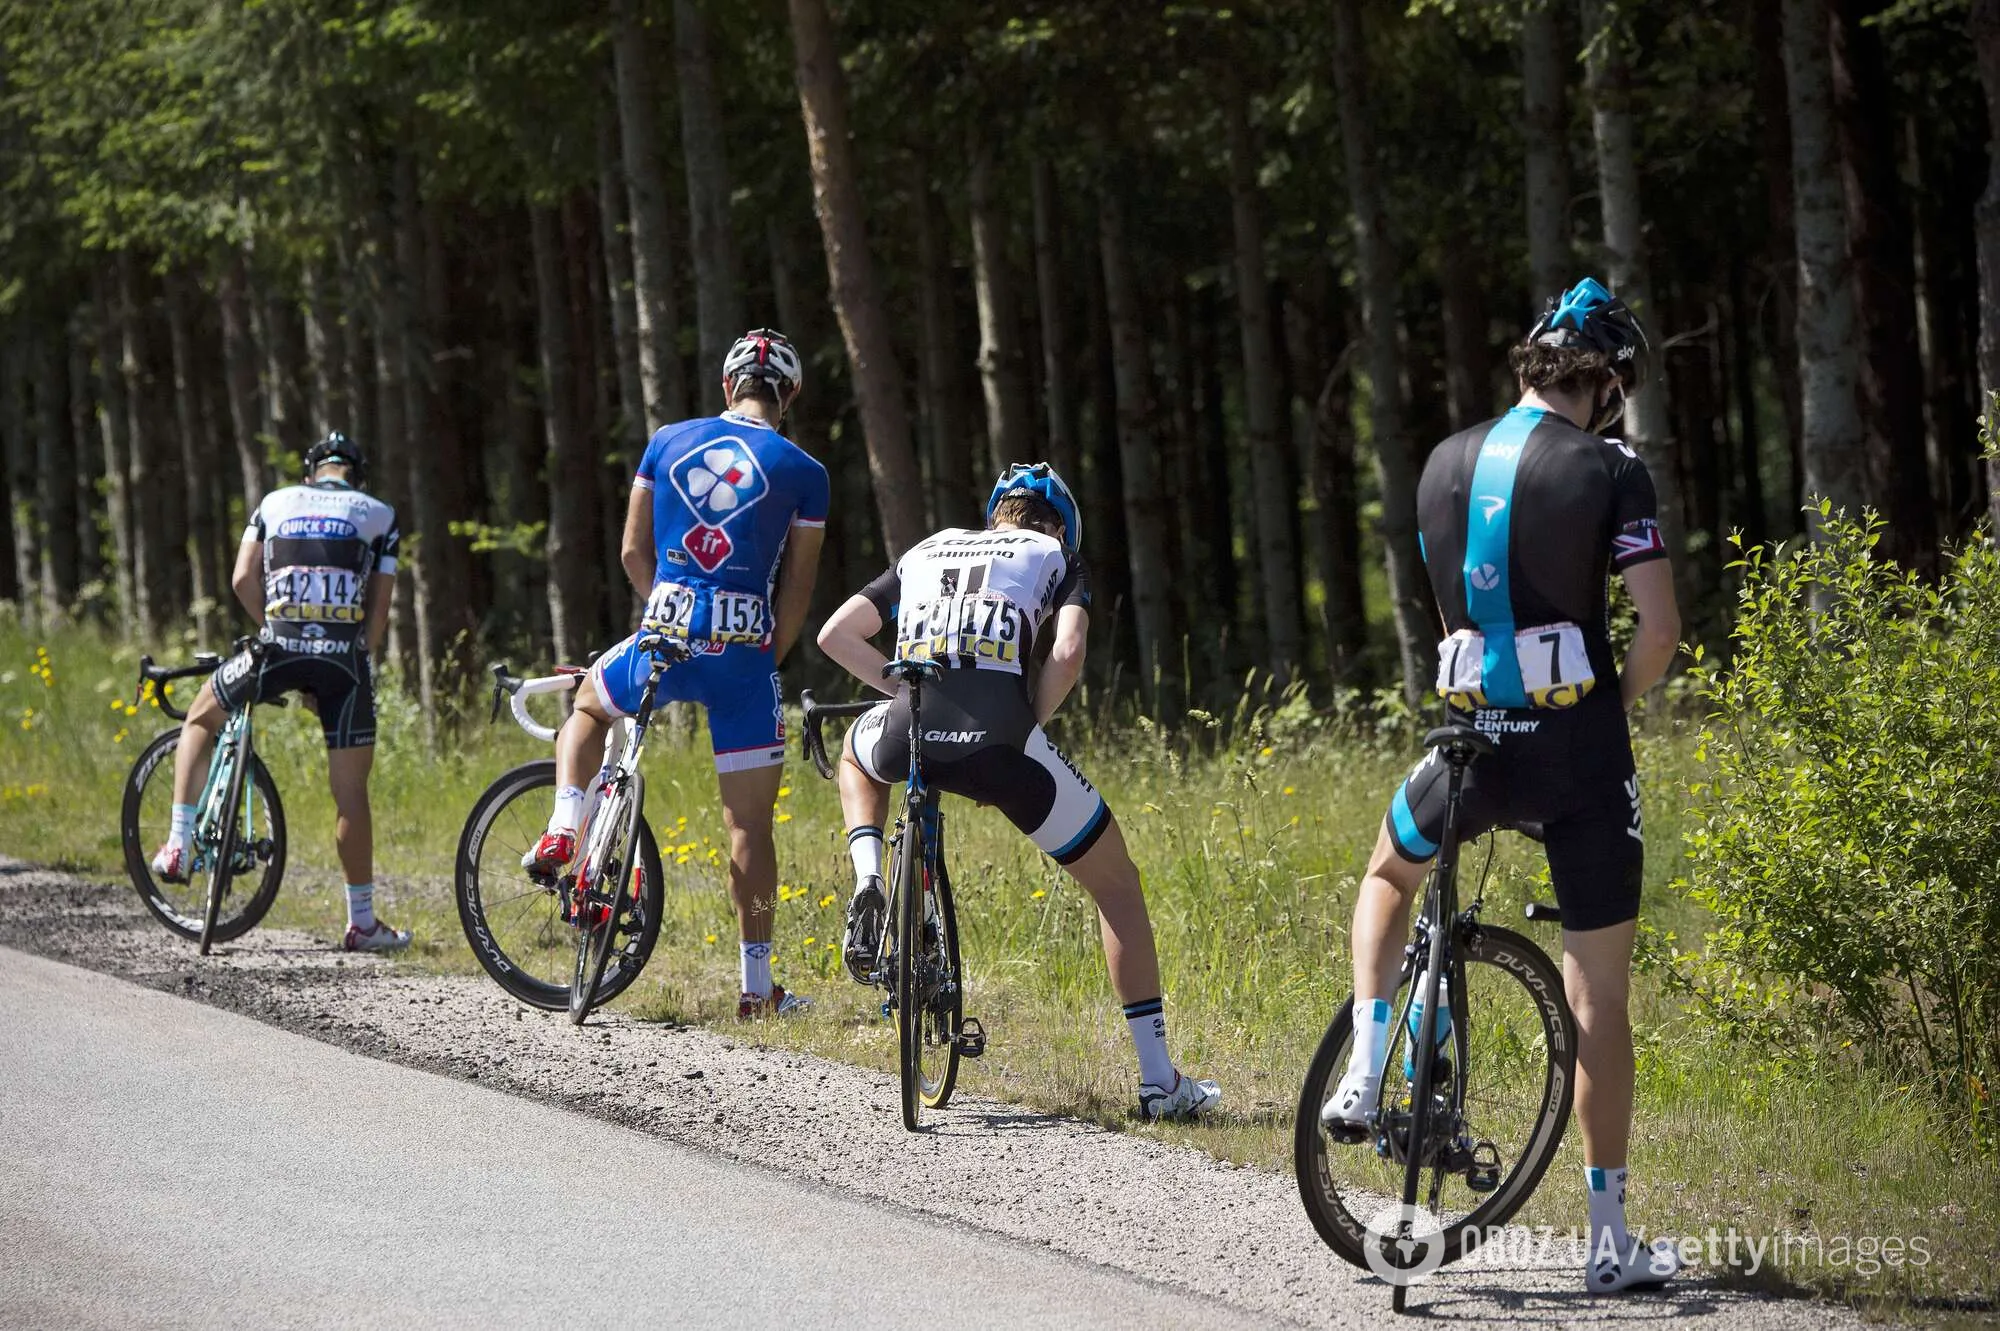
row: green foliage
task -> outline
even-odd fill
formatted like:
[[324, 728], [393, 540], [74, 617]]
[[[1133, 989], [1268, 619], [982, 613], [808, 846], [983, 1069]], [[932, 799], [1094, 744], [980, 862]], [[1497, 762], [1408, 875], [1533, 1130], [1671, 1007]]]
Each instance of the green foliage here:
[[1822, 503], [1823, 540], [1804, 549], [1749, 550], [1734, 566], [1743, 576], [1730, 665], [1696, 664], [1697, 692], [1712, 709], [1697, 752], [1703, 771], [1690, 787], [1698, 820], [1688, 833], [1692, 897], [1715, 916], [1702, 955], [1679, 954], [1675, 969], [1709, 1014], [1738, 1032], [1778, 1042], [1806, 1057], [1828, 1048], [1824, 1031], [1900, 1080], [1928, 1084], [1942, 1103], [1965, 1116], [1988, 1147], [2000, 1144], [1990, 1091], [2000, 1067], [2000, 624], [2000, 553], [1982, 538], [1959, 551], [1941, 582], [1931, 586], [1876, 555], [1880, 521], [1854, 522]]

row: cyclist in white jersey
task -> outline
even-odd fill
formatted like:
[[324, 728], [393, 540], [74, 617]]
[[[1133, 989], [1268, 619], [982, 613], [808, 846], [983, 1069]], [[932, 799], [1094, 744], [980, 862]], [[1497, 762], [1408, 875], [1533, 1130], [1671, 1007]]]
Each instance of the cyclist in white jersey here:
[[367, 465], [360, 447], [337, 431], [306, 452], [306, 481], [268, 493], [250, 518], [236, 561], [231, 587], [260, 629], [256, 644], [220, 665], [190, 706], [176, 753], [171, 836], [153, 859], [153, 870], [167, 881], [186, 881], [192, 823], [212, 744], [228, 713], [291, 692], [303, 694], [317, 710], [328, 751], [329, 778], [337, 810], [336, 841], [347, 884], [348, 922], [342, 945], [346, 951], [386, 951], [407, 947], [411, 937], [376, 918], [373, 907], [372, 818], [368, 789], [376, 727], [373, 660], [386, 630], [398, 557], [399, 533], [394, 508], [359, 489]]
[[[1115, 819], [1094, 787], [1049, 740], [1040, 726], [1060, 707], [1082, 672], [1088, 624], [1089, 579], [1079, 553], [1081, 520], [1069, 489], [1047, 464], [1016, 464], [1003, 473], [988, 499], [986, 530], [945, 529], [920, 542], [828, 619], [817, 639], [822, 650], [868, 686], [890, 694], [881, 672], [889, 658], [869, 640], [893, 621], [898, 657], [932, 659], [946, 669], [924, 692], [923, 764], [928, 784], [996, 807], [1084, 886], [1098, 907], [1107, 961], [1140, 1063], [1139, 1109], [1144, 1118], [1193, 1118], [1215, 1109], [1222, 1095], [1216, 1083], [1180, 1074], [1168, 1054], [1157, 952], [1139, 876]], [[850, 730], [838, 776], [856, 881], [843, 948], [849, 967], [861, 979], [878, 945], [887, 907], [882, 887], [883, 835], [890, 785], [905, 779], [910, 758], [908, 696], [906, 688], [861, 717]], [[1053, 620], [1047, 660], [1031, 682], [1029, 670]]]

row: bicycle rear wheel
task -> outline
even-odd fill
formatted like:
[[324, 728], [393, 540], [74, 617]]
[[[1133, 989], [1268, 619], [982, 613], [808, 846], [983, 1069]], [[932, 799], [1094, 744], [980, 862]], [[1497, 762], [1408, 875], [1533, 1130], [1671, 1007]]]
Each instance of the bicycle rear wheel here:
[[954, 904], [940, 846], [931, 849], [935, 870], [928, 874], [930, 890], [924, 893], [924, 908], [918, 960], [919, 993], [922, 1002], [917, 1053], [919, 1096], [925, 1108], [942, 1109], [950, 1102], [960, 1068], [961, 1050], [957, 1036], [963, 1019], [964, 991]]
[[[1575, 1025], [1564, 998], [1560, 971], [1532, 941], [1512, 931], [1482, 926], [1472, 937], [1455, 940], [1465, 974], [1456, 1036], [1437, 1055], [1432, 1107], [1447, 1118], [1424, 1161], [1425, 1184], [1417, 1201], [1442, 1231], [1442, 1263], [1457, 1260], [1478, 1244], [1488, 1227], [1504, 1224], [1526, 1203], [1559, 1148], [1574, 1092]], [[1332, 1100], [1353, 1048], [1354, 1005], [1350, 999], [1331, 1022], [1306, 1075], [1295, 1127], [1295, 1170], [1304, 1207], [1321, 1239], [1348, 1262], [1380, 1273], [1403, 1265], [1380, 1241], [1396, 1231], [1410, 1143], [1411, 1080], [1402, 1069], [1412, 1041], [1402, 1020], [1391, 1027], [1376, 1128], [1362, 1144], [1332, 1143], [1319, 1123], [1323, 1107]], [[1392, 1008], [1401, 1014], [1407, 1007], [1411, 975], [1406, 967]], [[1463, 1122], [1451, 1114], [1456, 1078], [1464, 1076]], [[1473, 1146], [1487, 1148], [1478, 1161], [1466, 1153]], [[1474, 1164], [1484, 1185], [1473, 1187]]]
[[[215, 859], [212, 848], [198, 848], [204, 869], [178, 885], [159, 879], [151, 869], [151, 854], [166, 840], [171, 825], [173, 769], [181, 730], [171, 729], [155, 737], [138, 756], [128, 777], [121, 806], [121, 831], [128, 878], [150, 913], [175, 935], [199, 943], [206, 925], [210, 876], [204, 868]], [[253, 929], [270, 910], [283, 879], [287, 850], [285, 815], [275, 783], [260, 757], [252, 756], [246, 793], [239, 793], [236, 844], [229, 882], [209, 933], [211, 943], [231, 941]]]
[[[543, 759], [503, 772], [475, 802], [462, 833], [456, 859], [454, 887], [461, 924], [475, 957], [497, 984], [522, 1003], [556, 1012], [568, 1008], [575, 967], [575, 930], [562, 919], [559, 892], [530, 879], [519, 861], [545, 829], [556, 781], [554, 760]], [[643, 817], [638, 818], [636, 865], [627, 871], [632, 903], [620, 916], [604, 973], [592, 991], [597, 1005], [610, 1001], [630, 985], [645, 965], [656, 942], [664, 907], [664, 877], [654, 836]]]
[[206, 956], [210, 953], [221, 907], [230, 887], [239, 837], [238, 829], [244, 815], [240, 807], [247, 766], [244, 754], [238, 752], [229, 760], [229, 775], [220, 807], [220, 824], [214, 833], [214, 850], [206, 865], [208, 879], [202, 928], [198, 942], [200, 954]]
[[633, 876], [627, 871], [637, 852], [636, 826], [643, 808], [643, 778], [634, 776], [632, 786], [611, 796], [597, 814], [592, 839], [606, 849], [601, 863], [593, 868], [600, 880], [584, 888], [572, 887], [576, 911], [582, 914], [576, 925], [578, 933], [575, 970], [570, 989], [568, 1007], [571, 1024], [581, 1025], [591, 1009], [605, 1000], [597, 996], [608, 960], [632, 902]]

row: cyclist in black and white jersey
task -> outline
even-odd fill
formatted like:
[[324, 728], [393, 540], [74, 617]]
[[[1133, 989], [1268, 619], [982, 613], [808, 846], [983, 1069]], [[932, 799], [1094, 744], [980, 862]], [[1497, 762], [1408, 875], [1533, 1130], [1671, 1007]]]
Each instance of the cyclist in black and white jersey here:
[[375, 918], [373, 907], [372, 823], [368, 789], [376, 727], [373, 661], [387, 627], [400, 535], [393, 507], [359, 489], [367, 465], [360, 447], [336, 431], [306, 453], [306, 481], [268, 493], [250, 518], [238, 554], [231, 586], [260, 629], [256, 643], [221, 664], [189, 708], [176, 753], [172, 822], [169, 839], [153, 859], [153, 870], [168, 882], [186, 880], [190, 837], [211, 745], [229, 713], [292, 691], [309, 696], [317, 710], [328, 751], [330, 783], [337, 810], [336, 841], [347, 884], [348, 920], [343, 949], [377, 951], [405, 948], [411, 936]]
[[[1671, 1247], [1650, 1249], [1627, 1233], [1624, 1203], [1634, 1072], [1627, 989], [1644, 862], [1639, 792], [1626, 720], [1627, 709], [1663, 675], [1677, 647], [1679, 616], [1651, 478], [1633, 448], [1602, 436], [1621, 416], [1625, 394], [1643, 382], [1648, 346], [1636, 317], [1597, 282], [1587, 278], [1555, 301], [1510, 357], [1523, 395], [1510, 413], [1446, 439], [1428, 458], [1417, 494], [1421, 547], [1443, 622], [1437, 685], [1454, 721], [1474, 725], [1498, 746], [1465, 775], [1458, 832], [1462, 842], [1498, 826], [1532, 830], [1543, 843], [1562, 914], [1565, 987], [1578, 1024], [1576, 1113], [1583, 1138], [1592, 1237], [1585, 1287], [1594, 1294], [1659, 1283], [1679, 1268]], [[1410, 910], [1443, 831], [1447, 768], [1434, 751], [1418, 764], [1394, 795], [1357, 901], [1350, 939], [1355, 973], [1356, 1042], [1349, 1065], [1323, 1118], [1357, 1125], [1377, 1102]], [[1622, 576], [1640, 619], [1621, 667], [1608, 631], [1607, 575]]]
[[[872, 688], [889, 693], [881, 672], [888, 659], [869, 639], [893, 622], [898, 657], [931, 659], [946, 670], [924, 693], [923, 764], [930, 785], [996, 807], [1085, 887], [1098, 907], [1113, 986], [1121, 999], [1140, 1062], [1140, 1111], [1146, 1118], [1193, 1117], [1214, 1109], [1221, 1097], [1216, 1083], [1180, 1074], [1168, 1054], [1156, 948], [1138, 871], [1104, 799], [1040, 728], [1068, 696], [1082, 670], [1089, 616], [1089, 577], [1079, 553], [1081, 524], [1075, 501], [1060, 477], [1047, 464], [1016, 464], [1001, 475], [988, 500], [986, 530], [945, 529], [914, 545], [886, 572], [839, 608], [818, 634], [821, 650]], [[905, 779], [910, 758], [907, 690], [863, 715], [850, 730], [838, 780], [857, 880], [843, 946], [849, 968], [862, 979], [877, 949], [887, 907], [882, 888], [883, 830], [891, 784]], [[1048, 658], [1031, 677], [1031, 667], [1044, 647]]]

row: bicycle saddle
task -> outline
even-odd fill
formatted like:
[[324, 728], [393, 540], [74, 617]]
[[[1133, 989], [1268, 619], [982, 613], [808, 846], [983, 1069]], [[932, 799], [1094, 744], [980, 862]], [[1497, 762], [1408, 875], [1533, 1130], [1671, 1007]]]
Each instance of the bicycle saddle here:
[[922, 680], [933, 681], [941, 677], [942, 667], [935, 661], [910, 658], [900, 658], [888, 662], [883, 669], [883, 677], [907, 681]]
[[1460, 724], [1451, 724], [1431, 730], [1424, 738], [1423, 745], [1425, 749], [1460, 747], [1467, 749], [1476, 754], [1489, 755], [1495, 751], [1494, 741], [1471, 726]]

